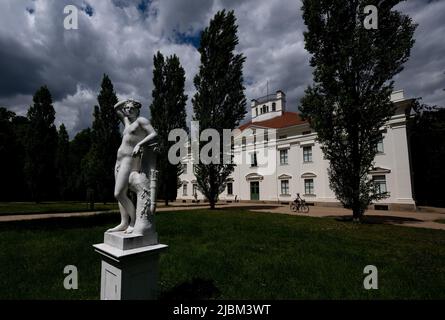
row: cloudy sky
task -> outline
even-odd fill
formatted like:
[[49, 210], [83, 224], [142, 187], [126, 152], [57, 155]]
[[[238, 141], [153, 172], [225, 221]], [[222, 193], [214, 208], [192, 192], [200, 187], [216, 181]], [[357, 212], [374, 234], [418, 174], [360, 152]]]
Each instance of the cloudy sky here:
[[[133, 97], [143, 102], [146, 115], [151, 101], [152, 81], [152, 56], [159, 49], [164, 55], [177, 54], [186, 71], [189, 115], [191, 109], [190, 100], [194, 93], [193, 78], [197, 72], [199, 63], [198, 45], [200, 32], [219, 9], [234, 9], [238, 20], [240, 43], [237, 50], [242, 51], [247, 59], [244, 72], [247, 100], [264, 95], [269, 81], [269, 92], [281, 89], [287, 94], [288, 108], [295, 111], [304, 90], [312, 81], [311, 69], [308, 64], [310, 58], [304, 48], [303, 36], [304, 26], [301, 15], [301, 0], [293, 0], [88, 0], [0, 0], [0, 104], [23, 116], [31, 103], [33, 94], [39, 86], [46, 84], [52, 92], [57, 116], [57, 124], [65, 123], [72, 137], [78, 131], [91, 125], [92, 114], [103, 73], [110, 75], [120, 99]], [[397, 7], [412, 17], [419, 25], [415, 35], [416, 43], [405, 69], [396, 79], [396, 89], [404, 89], [407, 97], [423, 97], [424, 103], [445, 105], [445, 21], [445, 0], [409, 0]], [[68, 3], [79, 7], [79, 30], [65, 30], [63, 26], [64, 15], [63, 10]]]

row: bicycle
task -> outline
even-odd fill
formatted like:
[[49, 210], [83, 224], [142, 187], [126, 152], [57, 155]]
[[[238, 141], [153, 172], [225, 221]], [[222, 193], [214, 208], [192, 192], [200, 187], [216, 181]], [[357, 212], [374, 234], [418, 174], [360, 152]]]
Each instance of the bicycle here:
[[305, 200], [300, 198], [299, 194], [297, 194], [297, 198], [290, 204], [290, 210], [294, 212], [308, 213], [309, 211], [309, 206], [307, 205]]

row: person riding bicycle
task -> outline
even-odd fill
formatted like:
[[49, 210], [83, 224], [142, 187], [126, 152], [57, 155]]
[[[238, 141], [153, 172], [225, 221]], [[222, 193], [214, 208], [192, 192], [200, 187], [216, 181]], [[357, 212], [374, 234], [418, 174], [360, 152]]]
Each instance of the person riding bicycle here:
[[297, 193], [297, 198], [293, 201], [296, 203], [297, 211], [298, 211], [303, 200], [302, 198], [301, 198], [299, 193]]

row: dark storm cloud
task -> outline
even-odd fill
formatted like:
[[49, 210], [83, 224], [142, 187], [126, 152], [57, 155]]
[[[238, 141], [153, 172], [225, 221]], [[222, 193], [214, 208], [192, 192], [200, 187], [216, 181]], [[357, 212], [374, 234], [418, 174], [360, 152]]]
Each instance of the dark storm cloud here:
[[[178, 54], [187, 74], [186, 91], [190, 99], [194, 93], [193, 78], [198, 69], [199, 55], [196, 49], [199, 43], [199, 34], [217, 10], [223, 8], [235, 10], [239, 27], [240, 45], [236, 48], [247, 57], [244, 73], [247, 98], [252, 99], [270, 92], [280, 89], [286, 92], [289, 108], [295, 111], [306, 87], [312, 82], [312, 71], [309, 65], [309, 56], [304, 47], [303, 32], [305, 28], [301, 15], [301, 1], [289, 0], [270, 1], [266, 0], [190, 0], [152, 0], [57, 0], [6, 0], [0, 2], [0, 103], [23, 115], [32, 100], [32, 95], [39, 86], [47, 84], [54, 97], [58, 124], [65, 123], [71, 134], [91, 125], [91, 116], [103, 73], [109, 74], [121, 99], [131, 97], [143, 101], [145, 113], [151, 100], [152, 80], [152, 56], [158, 49], [166, 55]], [[401, 4], [398, 8], [412, 17], [419, 25], [415, 35], [416, 43], [405, 69], [396, 79], [396, 89], [404, 89], [407, 97], [423, 97], [425, 103], [444, 104], [445, 47], [442, 39], [445, 32], [445, 25], [442, 20], [445, 15], [445, 1], [411, 0]], [[79, 7], [79, 30], [63, 30], [63, 7], [68, 4], [73, 4]], [[190, 115], [191, 107], [189, 98], [188, 109]]]
[[0, 38], [0, 68], [1, 72], [0, 81], [0, 97], [10, 97], [19, 94], [30, 94], [35, 91], [36, 85], [44, 82], [41, 74], [44, 60], [35, 52], [27, 50], [24, 50], [23, 46], [18, 40], [10, 38]]

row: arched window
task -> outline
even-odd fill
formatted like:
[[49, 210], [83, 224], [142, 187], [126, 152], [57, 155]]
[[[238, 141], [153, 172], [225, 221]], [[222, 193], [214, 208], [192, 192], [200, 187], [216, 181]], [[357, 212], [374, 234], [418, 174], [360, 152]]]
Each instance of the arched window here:
[[272, 104], [272, 110], [273, 112], [276, 111], [276, 104], [274, 101]]

